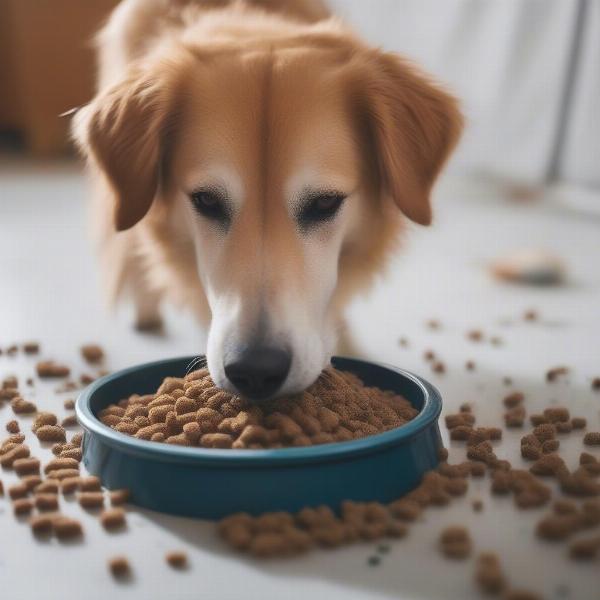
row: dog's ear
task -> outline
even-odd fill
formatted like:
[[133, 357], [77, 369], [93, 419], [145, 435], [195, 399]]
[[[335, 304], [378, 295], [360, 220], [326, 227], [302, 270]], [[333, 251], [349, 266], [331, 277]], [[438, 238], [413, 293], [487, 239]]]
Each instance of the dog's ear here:
[[173, 96], [172, 82], [153, 73], [131, 72], [126, 79], [100, 94], [76, 114], [73, 125], [73, 135], [80, 148], [93, 160], [104, 174], [113, 192], [115, 201], [114, 214], [115, 228], [119, 231], [125, 230], [136, 224], [147, 213], [158, 190], [162, 157], [169, 115]]
[[376, 50], [367, 50], [360, 54], [363, 68], [353, 95], [358, 101], [361, 121], [366, 132], [368, 147], [373, 152], [380, 184], [384, 192], [392, 198], [398, 207], [408, 218], [422, 225], [430, 225], [432, 218], [430, 194], [433, 183], [458, 140], [462, 128], [463, 120], [456, 100], [438, 87], [397, 55]]

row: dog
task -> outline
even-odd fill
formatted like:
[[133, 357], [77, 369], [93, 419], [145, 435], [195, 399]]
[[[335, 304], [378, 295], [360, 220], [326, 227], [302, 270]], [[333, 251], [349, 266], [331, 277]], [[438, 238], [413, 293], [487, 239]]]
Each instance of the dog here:
[[430, 190], [460, 136], [462, 119], [457, 100], [402, 57], [367, 46], [319, 0], [123, 0], [98, 35], [99, 70], [97, 95], [74, 116], [73, 136], [86, 158], [94, 189], [92, 220], [110, 297], [132, 296], [139, 329], [161, 326], [160, 305], [164, 298], [193, 311], [208, 330], [207, 364], [215, 385], [257, 401], [304, 390], [321, 374], [343, 333], [343, 309], [355, 294], [367, 288], [397, 247], [408, 220], [426, 226], [432, 221]]

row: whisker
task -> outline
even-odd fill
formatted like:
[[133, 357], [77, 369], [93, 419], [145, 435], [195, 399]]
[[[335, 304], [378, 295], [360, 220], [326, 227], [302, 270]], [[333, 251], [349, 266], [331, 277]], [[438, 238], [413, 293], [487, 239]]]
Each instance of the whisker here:
[[186, 369], [186, 375], [188, 375], [191, 371], [196, 369], [197, 368], [202, 368], [206, 366], [206, 360], [207, 360], [205, 356], [199, 356], [191, 360]]

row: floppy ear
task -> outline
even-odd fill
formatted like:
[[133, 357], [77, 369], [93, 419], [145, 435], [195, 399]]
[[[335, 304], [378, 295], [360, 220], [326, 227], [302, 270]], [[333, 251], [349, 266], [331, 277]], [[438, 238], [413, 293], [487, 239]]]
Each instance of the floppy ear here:
[[95, 161], [106, 177], [114, 194], [115, 203], [114, 212], [115, 227], [119, 231], [125, 230], [136, 224], [148, 211], [158, 189], [166, 126], [173, 93], [170, 82], [149, 73], [134, 72], [123, 81], [97, 96], [93, 101], [78, 112], [74, 120], [73, 133], [80, 148]]
[[437, 87], [413, 67], [396, 55], [370, 49], [363, 57], [367, 60], [366, 71], [362, 72], [358, 94], [362, 116], [371, 148], [374, 152], [380, 183], [385, 191], [408, 218], [422, 225], [430, 225], [432, 218], [430, 199], [430, 190], [446, 160], [459, 138], [463, 122], [456, 99]]

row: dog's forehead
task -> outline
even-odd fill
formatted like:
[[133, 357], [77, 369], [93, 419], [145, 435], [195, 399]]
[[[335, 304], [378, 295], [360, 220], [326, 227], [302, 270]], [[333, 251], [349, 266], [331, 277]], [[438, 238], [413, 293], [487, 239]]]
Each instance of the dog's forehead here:
[[299, 182], [298, 173], [337, 174], [338, 178], [358, 176], [358, 146], [342, 77], [336, 72], [335, 65], [323, 64], [310, 52], [280, 50], [214, 59], [191, 73], [185, 87], [186, 102], [180, 122], [181, 134], [177, 160], [178, 168], [182, 173], [196, 171], [206, 165], [226, 165], [237, 172], [245, 185], [255, 189], [264, 188], [267, 183], [271, 189], [289, 186], [290, 177]]

